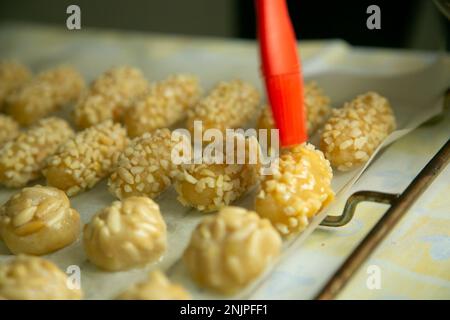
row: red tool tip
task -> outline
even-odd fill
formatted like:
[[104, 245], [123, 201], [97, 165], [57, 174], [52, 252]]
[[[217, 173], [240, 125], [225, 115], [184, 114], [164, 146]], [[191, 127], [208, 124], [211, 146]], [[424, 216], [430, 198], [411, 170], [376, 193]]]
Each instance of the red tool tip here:
[[276, 126], [279, 130], [281, 146], [285, 147], [302, 143], [307, 140], [307, 134], [305, 128], [305, 115], [303, 111], [303, 88], [300, 75], [297, 73], [295, 74], [290, 74], [268, 77], [265, 79], [269, 101], [272, 107], [272, 111]]
[[302, 143], [307, 140], [305, 114], [303, 96], [303, 82], [300, 71], [300, 64], [297, 52], [295, 35], [290, 20], [285, 0], [256, 0], [258, 28], [258, 36], [259, 40], [262, 69], [265, 79], [267, 94], [273, 113], [275, 123], [280, 132], [280, 138], [281, 146], [288, 146]]

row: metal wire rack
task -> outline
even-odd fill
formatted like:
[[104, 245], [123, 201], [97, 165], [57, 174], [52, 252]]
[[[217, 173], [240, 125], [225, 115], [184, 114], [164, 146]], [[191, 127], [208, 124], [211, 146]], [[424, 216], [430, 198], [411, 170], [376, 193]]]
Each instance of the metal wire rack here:
[[383, 216], [330, 279], [317, 295], [314, 299], [333, 299], [346, 285], [358, 269], [370, 256], [377, 247], [419, 197], [446, 166], [450, 160], [450, 140], [447, 140], [446, 144], [441, 148], [409, 185], [402, 194], [395, 194], [372, 191], [359, 191], [351, 195], [346, 202], [343, 212], [340, 216], [329, 216], [322, 221], [321, 226], [339, 227], [345, 225], [353, 218], [357, 205], [362, 202], [367, 201], [388, 204], [391, 206]]

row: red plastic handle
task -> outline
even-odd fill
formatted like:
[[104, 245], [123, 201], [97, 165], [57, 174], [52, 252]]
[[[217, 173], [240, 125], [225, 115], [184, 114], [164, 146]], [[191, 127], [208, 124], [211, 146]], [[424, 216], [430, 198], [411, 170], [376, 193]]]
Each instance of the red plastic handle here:
[[280, 132], [280, 142], [283, 147], [302, 143], [306, 141], [307, 137], [304, 105], [303, 96], [303, 80], [301, 74], [300, 62], [298, 57], [296, 45], [296, 37], [289, 16], [285, 0], [256, 0], [258, 31], [262, 71], [265, 79], [267, 94], [272, 110], [275, 123]]

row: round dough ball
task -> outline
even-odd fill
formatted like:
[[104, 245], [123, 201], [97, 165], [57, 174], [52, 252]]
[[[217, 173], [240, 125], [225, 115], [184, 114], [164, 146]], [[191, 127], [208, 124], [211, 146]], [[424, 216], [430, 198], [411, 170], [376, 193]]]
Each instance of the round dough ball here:
[[261, 176], [260, 189], [255, 201], [255, 210], [262, 217], [268, 219], [283, 236], [289, 236], [297, 234], [305, 229], [313, 218], [334, 199], [334, 193], [331, 187], [332, 171], [329, 161], [325, 159], [322, 152], [314, 148], [314, 146], [308, 143], [304, 143], [283, 151], [279, 159], [278, 166], [274, 171], [272, 175]]
[[143, 265], [156, 260], [160, 258], [166, 249], [166, 225], [160, 213], [159, 206], [153, 201], [146, 197], [130, 197], [122, 201], [116, 201], [110, 206], [103, 209], [94, 216], [89, 224], [85, 225], [83, 239], [85, 251], [89, 260], [100, 268], [112, 271], [124, 270]]
[[36, 186], [24, 188], [18, 193], [12, 196], [0, 209], [0, 234], [7, 247], [15, 254], [22, 253], [34, 255], [41, 255], [50, 253], [66, 246], [70, 244], [76, 240], [80, 232], [80, 217], [77, 211], [71, 208], [69, 200], [64, 192], [56, 188], [37, 185]]
[[51, 262], [42, 258], [20, 255], [18, 257], [0, 266], [0, 299], [23, 300], [59, 300], [82, 299], [82, 289], [72, 288], [68, 286], [69, 281], [67, 275]]
[[[183, 205], [193, 207], [200, 211], [207, 212], [216, 211], [230, 204], [242, 196], [258, 183], [258, 173], [261, 167], [261, 156], [259, 143], [256, 138], [252, 136], [246, 138], [243, 134], [237, 133], [230, 136], [227, 135], [222, 143], [223, 147], [222, 151], [210, 153], [205, 151], [209, 146], [205, 147], [204, 153], [201, 163], [193, 163], [181, 165], [175, 169], [179, 172], [175, 177], [175, 189], [178, 194], [177, 198]], [[231, 142], [234, 146], [234, 150], [229, 151], [227, 146]]]
[[255, 212], [246, 210], [242, 208], [229, 206], [222, 209], [215, 215], [206, 217], [196, 228], [192, 236], [183, 258], [186, 266], [192, 277], [199, 285], [226, 294], [231, 294], [244, 287], [259, 276], [273, 259], [279, 254], [282, 242], [281, 237], [268, 220], [260, 218]]
[[170, 282], [169, 280], [161, 271], [157, 270], [150, 274], [147, 280], [136, 284], [131, 287], [121, 294], [117, 299], [124, 300], [190, 300], [191, 298], [190, 294], [181, 286]]
[[366, 163], [378, 147], [396, 127], [396, 118], [390, 103], [388, 99], [375, 92], [369, 92], [359, 95], [351, 101], [347, 103], [341, 108], [334, 108], [331, 116], [324, 125], [320, 140], [320, 148], [333, 167], [340, 171], [348, 171]]
[[4, 115], [0, 114], [0, 147], [1, 147], [7, 142], [12, 140], [17, 137], [20, 133], [20, 131], [19, 124], [11, 117]]
[[184, 166], [183, 171], [177, 177], [175, 188], [178, 194], [177, 198], [183, 205], [193, 207], [202, 212], [209, 212], [219, 210], [220, 208], [228, 205], [242, 196], [253, 186], [257, 183], [257, 170], [255, 165], [241, 164], [207, 164], [203, 163]]

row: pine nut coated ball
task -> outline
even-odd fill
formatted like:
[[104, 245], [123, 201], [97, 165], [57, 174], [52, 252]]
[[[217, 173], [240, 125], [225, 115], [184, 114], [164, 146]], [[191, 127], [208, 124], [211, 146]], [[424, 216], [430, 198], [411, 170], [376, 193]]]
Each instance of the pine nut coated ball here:
[[194, 76], [186, 74], [179, 74], [170, 76], [164, 80], [151, 85], [149, 89], [149, 93], [144, 97], [136, 102], [124, 116], [124, 123], [127, 129], [129, 137], [137, 137], [147, 132], [151, 132], [157, 129], [170, 127], [185, 117], [188, 111], [197, 101], [201, 93], [201, 89], [198, 79]]
[[20, 125], [28, 126], [51, 113], [60, 109], [65, 105], [78, 99], [85, 85], [82, 76], [73, 68], [69, 66], [60, 66], [42, 72], [8, 97], [6, 112], [12, 116]]
[[176, 167], [171, 159], [171, 154], [174, 144], [171, 139], [171, 132], [167, 129], [158, 129], [152, 133], [145, 133], [143, 136], [133, 139], [127, 148], [120, 154], [117, 165], [108, 182], [110, 192], [121, 200], [130, 196], [147, 196], [153, 199], [159, 195], [171, 185], [173, 178], [176, 174]]
[[1, 237], [9, 249], [15, 254], [23, 253], [34, 255], [41, 255], [50, 253], [66, 246], [74, 242], [78, 237], [80, 230], [80, 217], [77, 211], [71, 208], [69, 200], [64, 192], [55, 188], [36, 185], [37, 186], [22, 189], [20, 192], [12, 196], [0, 209], [0, 233]]
[[354, 100], [346, 104], [340, 109], [333, 109], [333, 114], [326, 123], [320, 141], [320, 148], [334, 167], [341, 171], [348, 171], [367, 162], [370, 157], [376, 149], [383, 141], [396, 127], [396, 122], [394, 114], [388, 100], [375, 92], [369, 92], [355, 98]]
[[267, 267], [280, 252], [282, 241], [278, 233], [267, 219], [260, 218], [255, 212], [236, 207], [225, 207], [216, 214], [205, 218], [197, 227], [193, 233], [189, 244], [183, 256], [183, 260], [193, 280], [200, 286], [225, 294], [231, 294], [242, 289], [262, 274]]
[[0, 111], [8, 96], [25, 84], [31, 77], [31, 73], [29, 69], [24, 65], [16, 61], [1, 61], [0, 64]]
[[85, 225], [84, 229], [83, 242], [86, 254], [89, 260], [94, 264], [102, 269], [113, 271], [125, 270], [136, 267], [139, 267], [151, 262], [158, 260], [166, 250], [166, 225], [161, 215], [158, 205], [150, 199], [146, 197], [130, 197], [122, 201], [116, 201], [110, 206], [103, 209], [94, 216], [89, 224]]
[[285, 236], [297, 233], [303, 230], [314, 216], [334, 198], [334, 194], [331, 188], [332, 171], [329, 162], [324, 157], [321, 151], [317, 150], [310, 144], [305, 143], [283, 152], [279, 159], [278, 168], [274, 168], [273, 174], [262, 176], [260, 186], [260, 191], [256, 198], [255, 209], [260, 216], [269, 220], [280, 233]]
[[52, 186], [65, 191], [68, 196], [72, 196], [91, 188], [98, 182], [109, 174], [114, 169], [119, 155], [123, 150], [127, 144], [126, 130], [122, 127], [109, 120], [94, 126], [86, 129], [80, 132], [59, 147], [56, 153], [47, 159], [46, 166], [43, 172], [49, 186]]
[[181, 286], [170, 282], [170, 281], [160, 270], [151, 272], [148, 279], [134, 285], [121, 294], [117, 299], [122, 300], [190, 300], [191, 298], [190, 294]]
[[0, 299], [21, 300], [65, 300], [82, 299], [82, 290], [71, 286], [70, 287], [67, 275], [51, 262], [42, 258], [22, 255], [21, 255], [4, 264], [0, 265]]
[[20, 133], [18, 137], [6, 143], [0, 150], [0, 183], [8, 187], [22, 187], [41, 176], [41, 171], [44, 167], [46, 158], [56, 152], [57, 148], [74, 134], [68, 123], [62, 119], [54, 117], [50, 117], [39, 121], [28, 130]]

